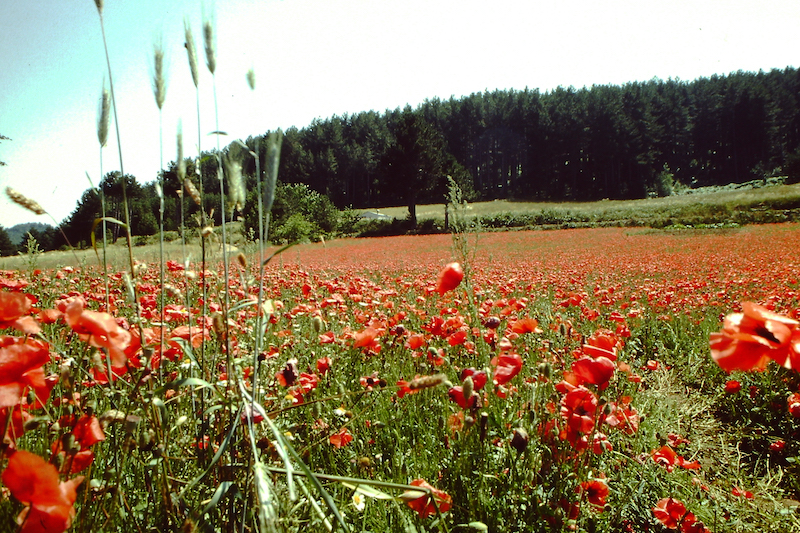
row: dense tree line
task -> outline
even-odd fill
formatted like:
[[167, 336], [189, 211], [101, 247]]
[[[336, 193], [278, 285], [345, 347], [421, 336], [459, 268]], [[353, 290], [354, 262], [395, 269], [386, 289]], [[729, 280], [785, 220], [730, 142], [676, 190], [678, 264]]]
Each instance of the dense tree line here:
[[[303, 129], [291, 128], [284, 133], [279, 172], [284, 189], [281, 197], [294, 201], [274, 204], [273, 225], [278, 226], [309, 205], [319, 205], [321, 210], [408, 205], [413, 220], [415, 204], [442, 202], [448, 174], [455, 178], [470, 201], [508, 198], [562, 201], [639, 198], [656, 194], [669, 194], [676, 184], [694, 187], [749, 181], [783, 173], [800, 174], [800, 70], [788, 68], [757, 73], [739, 72], [691, 81], [659, 80], [578, 89], [560, 87], [544, 94], [536, 90], [500, 90], [456, 98], [427, 100], [416, 108], [365, 112], [316, 120]], [[198, 176], [194, 161], [187, 159], [187, 173], [204, 190], [203, 211], [221, 221], [218, 165], [226, 156], [241, 163], [248, 193], [245, 208], [228, 216], [243, 216], [252, 227], [256, 196], [254, 152], [265, 161], [265, 135], [248, 138], [244, 144], [233, 143], [221, 153], [204, 154]], [[156, 231], [159, 205], [155, 182], [140, 186], [131, 176], [127, 176], [133, 234], [148, 234]], [[176, 229], [196, 218], [200, 207], [176, 194], [181, 188], [174, 161], [162, 176], [166, 206], [165, 229]], [[97, 190], [88, 190], [63, 226], [70, 240], [86, 242], [91, 220], [99, 215], [100, 197]], [[119, 176], [110, 173], [102, 183], [108, 215], [120, 218]], [[323, 234], [335, 225], [323, 216], [323, 229], [312, 214], [304, 214]], [[302, 191], [318, 193], [316, 199], [297, 203]]]

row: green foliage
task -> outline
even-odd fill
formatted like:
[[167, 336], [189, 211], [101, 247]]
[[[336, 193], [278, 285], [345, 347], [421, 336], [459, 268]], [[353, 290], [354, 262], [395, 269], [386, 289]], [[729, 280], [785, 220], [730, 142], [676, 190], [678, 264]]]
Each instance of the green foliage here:
[[33, 277], [33, 273], [36, 269], [43, 251], [39, 246], [39, 244], [33, 234], [29, 233], [25, 243], [24, 251], [23, 249], [18, 252], [25, 260], [29, 274]]
[[788, 184], [800, 183], [800, 149], [799, 149], [788, 156], [784, 167], [784, 171], [787, 177], [786, 182]]
[[[309, 239], [316, 240], [321, 236], [330, 235], [337, 231], [339, 224], [340, 213], [330, 200], [325, 196], [313, 190], [305, 184], [285, 184], [279, 181], [277, 185], [270, 220], [270, 240], [277, 242], [301, 242]], [[258, 227], [257, 211], [257, 202], [260, 201], [255, 191], [251, 190], [247, 196], [247, 206], [245, 212], [245, 231], [251, 231], [255, 233]]]
[[17, 247], [11, 240], [6, 230], [3, 226], [0, 226], [0, 256], [8, 256], [13, 255], [17, 252]]
[[302, 213], [296, 213], [291, 215], [273, 232], [272, 241], [278, 243], [285, 242], [289, 243], [304, 242], [311, 240], [316, 240], [320, 234], [320, 227], [307, 219]]

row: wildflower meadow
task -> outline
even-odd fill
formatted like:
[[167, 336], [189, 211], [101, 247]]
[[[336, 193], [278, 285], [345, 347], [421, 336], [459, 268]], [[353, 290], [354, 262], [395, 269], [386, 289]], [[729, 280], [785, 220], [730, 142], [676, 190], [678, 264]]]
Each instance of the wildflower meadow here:
[[[166, 252], [163, 237], [156, 247], [133, 247], [126, 206], [120, 219], [102, 213], [88, 229], [95, 257], [43, 268], [35, 248], [29, 248], [24, 268], [0, 270], [0, 416], [4, 436], [0, 454], [0, 530], [23, 532], [206, 532], [383, 531], [767, 532], [800, 532], [800, 226], [793, 223], [705, 229], [592, 228], [545, 231], [485, 232], [465, 218], [457, 184], [450, 182], [450, 234], [335, 240], [275, 247], [267, 244], [282, 138], [278, 131], [253, 151], [258, 182], [258, 234], [233, 246], [232, 215], [244, 207], [240, 164], [220, 159], [221, 226], [205, 211], [181, 222], [195, 233]], [[203, 201], [204, 192], [185, 169], [181, 134], [178, 143], [181, 204]], [[107, 230], [96, 240], [94, 231], [105, 225], [122, 227], [127, 258], [121, 264], [108, 261]], [[99, 139], [102, 148], [114, 101], [112, 85], [101, 111]], [[214, 74], [213, 24], [203, 25], [207, 67]], [[13, 201], [34, 212], [46, 211], [23, 191], [8, 191]], [[195, 85], [198, 60], [189, 26], [185, 39]], [[158, 107], [164, 100], [157, 68], [153, 85]], [[101, 26], [104, 3], [96, 0]]]

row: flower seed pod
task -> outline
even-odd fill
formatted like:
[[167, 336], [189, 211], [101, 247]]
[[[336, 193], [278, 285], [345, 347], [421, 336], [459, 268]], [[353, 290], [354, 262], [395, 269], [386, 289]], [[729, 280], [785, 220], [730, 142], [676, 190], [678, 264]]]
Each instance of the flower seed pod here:
[[479, 427], [480, 431], [480, 440], [483, 441], [485, 440], [487, 431], [488, 424], [488, 420], [489, 416], [487, 412], [484, 411], [480, 413]]
[[524, 452], [528, 445], [529, 441], [529, 436], [527, 432], [524, 428], [519, 427], [515, 429], [513, 436], [511, 440], [511, 447], [515, 449], [520, 454]]

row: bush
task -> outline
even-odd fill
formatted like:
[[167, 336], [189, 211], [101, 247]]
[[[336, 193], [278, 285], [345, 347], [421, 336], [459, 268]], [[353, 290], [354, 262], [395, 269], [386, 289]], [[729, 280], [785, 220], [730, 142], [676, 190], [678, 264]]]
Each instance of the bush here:
[[[282, 226], [289, 224], [289, 226], [297, 225], [301, 219], [307, 222], [312, 220], [315, 229], [312, 233], [316, 235], [323, 234], [330, 234], [336, 231], [339, 225], [340, 213], [328, 197], [313, 190], [304, 184], [284, 184], [279, 182], [276, 189], [270, 222], [271, 229], [270, 233], [277, 239]], [[247, 210], [244, 217], [245, 221], [245, 230], [252, 230], [257, 234], [258, 226], [258, 195], [253, 192], [247, 195]], [[300, 218], [290, 223], [289, 219], [299, 214]]]
[[290, 243], [301, 242], [318, 239], [321, 232], [318, 225], [307, 220], [303, 215], [298, 213], [292, 215], [280, 226], [274, 232], [272, 238], [273, 242], [279, 243], [284, 242]]

